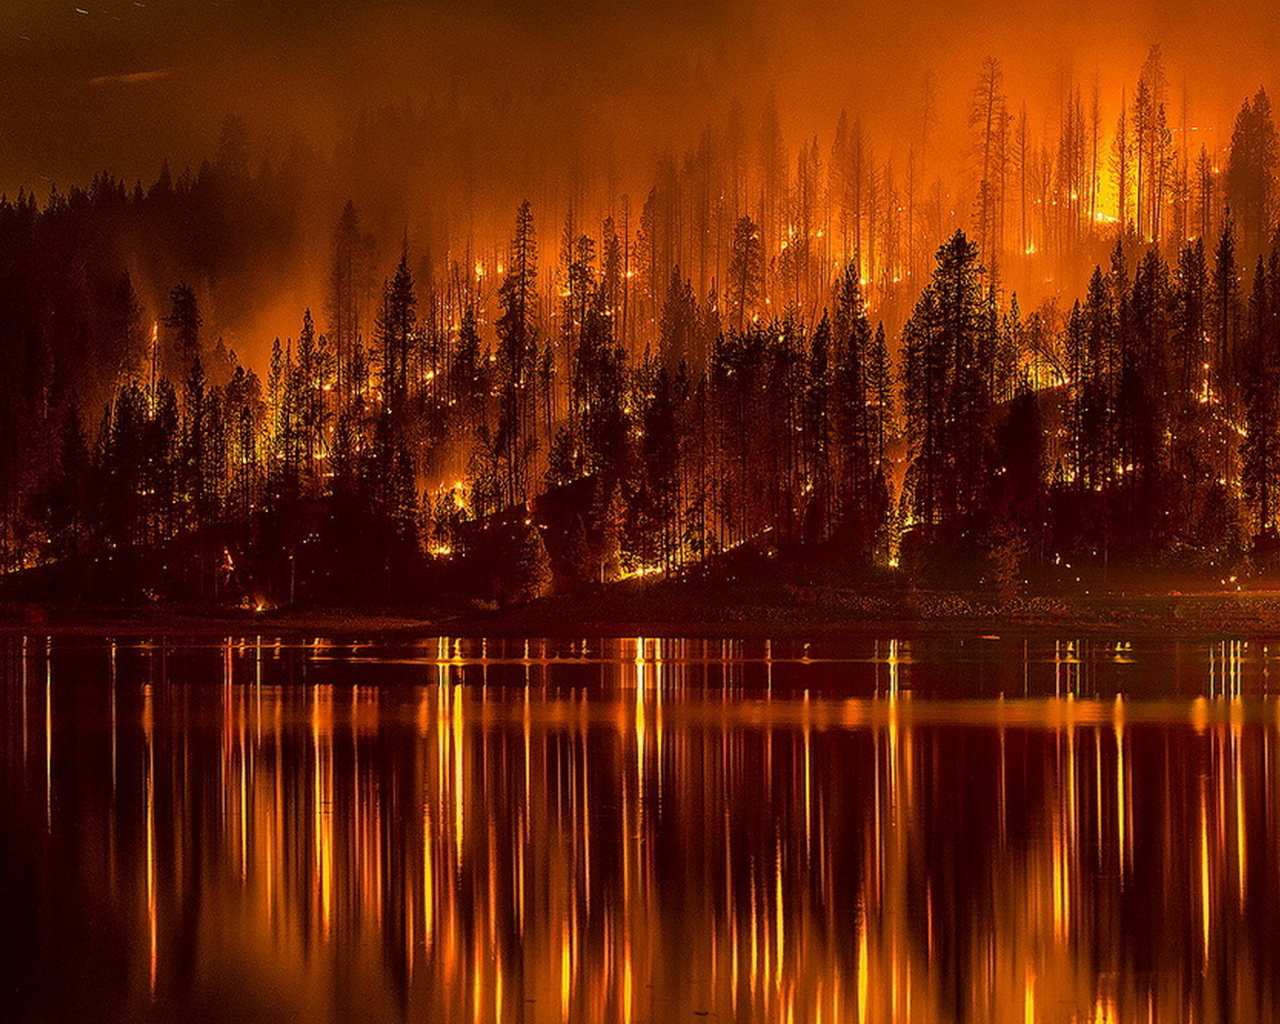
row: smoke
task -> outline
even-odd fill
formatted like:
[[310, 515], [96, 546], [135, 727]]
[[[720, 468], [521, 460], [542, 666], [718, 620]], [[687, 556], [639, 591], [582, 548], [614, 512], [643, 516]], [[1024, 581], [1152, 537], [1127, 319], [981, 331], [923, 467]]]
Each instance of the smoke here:
[[[0, 85], [7, 98], [0, 116], [7, 157], [0, 165], [0, 189], [82, 180], [103, 167], [126, 176], [153, 175], [161, 160], [196, 161], [211, 146], [221, 115], [235, 109], [274, 139], [302, 132], [318, 143], [334, 140], [362, 108], [425, 96], [527, 98], [551, 120], [572, 113], [610, 124], [637, 148], [677, 144], [738, 96], [750, 105], [773, 92], [789, 122], [804, 133], [827, 132], [836, 113], [845, 107], [879, 130], [901, 131], [910, 123], [925, 72], [937, 73], [942, 124], [956, 123], [978, 62], [990, 52], [1005, 63], [1011, 95], [1026, 95], [1039, 116], [1053, 112], [1056, 83], [1069, 73], [1087, 81], [1098, 75], [1107, 94], [1134, 73], [1150, 43], [1162, 43], [1175, 79], [1208, 109], [1233, 104], [1273, 77], [1280, 46], [1280, 25], [1268, 0], [1208, 5], [1181, 0], [1122, 4], [1093, 0], [1064, 4], [1047, 0], [874, 0], [861, 2], [732, 0], [421, 0], [399, 4], [380, 0], [205, 0], [88, 0], [80, 7], [12, 0], [0, 12]], [[501, 122], [477, 122], [476, 131], [501, 131]]]
[[[705, 125], [740, 103], [747, 147], [754, 149], [761, 109], [776, 102], [789, 146], [817, 136], [826, 147], [840, 111], [860, 119], [880, 154], [904, 164], [909, 150], [922, 146], [920, 119], [925, 75], [935, 75], [938, 130], [931, 144], [939, 164], [960, 167], [968, 144], [965, 113], [980, 60], [990, 53], [1002, 59], [1012, 109], [1025, 105], [1037, 131], [1055, 122], [1068, 83], [1099, 87], [1108, 127], [1150, 44], [1162, 43], [1170, 73], [1172, 121], [1191, 120], [1219, 147], [1242, 98], [1275, 79], [1280, 27], [1270, 0], [1208, 4], [1166, 0], [1117, 4], [1108, 0], [856, 0], [597, 0], [273, 0], [85, 0], [78, 6], [13, 0], [0, 7], [0, 131], [0, 191], [64, 189], [104, 169], [128, 181], [151, 181], [167, 159], [177, 173], [214, 152], [223, 115], [234, 111], [250, 125], [255, 163], [307, 151], [323, 171], [303, 236], [302, 279], [277, 285], [257, 306], [280, 310], [283, 295], [320, 306], [325, 246], [342, 197], [355, 196], [386, 257], [405, 235], [441, 269], [471, 234], [480, 253], [501, 243], [516, 200], [529, 195], [541, 211], [559, 211], [573, 189], [592, 196], [591, 217], [628, 192], [637, 211], [660, 154], [692, 149]], [[403, 145], [362, 154], [361, 128], [389, 108], [405, 111]], [[223, 326], [241, 338], [295, 331], [296, 313], [274, 312]], [[545, 243], [560, 227], [550, 215], [539, 220]]]

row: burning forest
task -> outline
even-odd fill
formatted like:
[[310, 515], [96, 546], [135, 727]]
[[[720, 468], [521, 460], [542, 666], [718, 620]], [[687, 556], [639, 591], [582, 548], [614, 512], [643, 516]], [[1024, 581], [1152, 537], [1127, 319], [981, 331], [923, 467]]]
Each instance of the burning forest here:
[[[1223, 576], [1270, 571], [1280, 555], [1280, 273], [1276, 129], [1265, 87], [1213, 106], [1194, 103], [1156, 44], [1123, 76], [1060, 74], [1051, 113], [1014, 93], [996, 56], [911, 83], [911, 116], [888, 130], [849, 101], [821, 131], [809, 131], [814, 105], [789, 122], [774, 94], [726, 103], [678, 150], [669, 140], [638, 157], [615, 126], [566, 119], [568, 137], [539, 148], [523, 100], [456, 95], [364, 108], [333, 145], [315, 147], [299, 132], [284, 147], [235, 114], [221, 119], [217, 146], [197, 164], [129, 185], [109, 172], [41, 199], [25, 187], [0, 202], [0, 345], [9, 357], [0, 397], [0, 552], [7, 593], [46, 599], [209, 602], [250, 607], [410, 602], [441, 594], [508, 603], [633, 577], [821, 567], [1015, 592], [1032, 579], [1066, 579], [1094, 567], [1145, 566]], [[485, 119], [524, 130], [500, 139], [472, 130]]]
[[0, 872], [0, 1020], [479, 1022], [561, 1024], [675, 1021], [1220, 1024], [1280, 1020], [1278, 659], [1280, 559], [1280, 18], [1267, 0], [204, 0], [3, 0], [0, 18]]

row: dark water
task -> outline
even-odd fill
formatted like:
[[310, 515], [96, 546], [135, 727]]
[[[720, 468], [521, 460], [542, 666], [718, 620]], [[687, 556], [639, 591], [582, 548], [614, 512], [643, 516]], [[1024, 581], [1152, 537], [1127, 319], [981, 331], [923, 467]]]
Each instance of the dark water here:
[[1272, 692], [1280, 651], [1259, 644], [950, 639], [817, 645], [692, 641], [426, 641], [416, 646], [250, 643], [175, 644], [29, 638], [0, 644], [0, 1020], [246, 1020], [955, 1022], [1260, 1021], [1280, 1019], [1280, 705]]

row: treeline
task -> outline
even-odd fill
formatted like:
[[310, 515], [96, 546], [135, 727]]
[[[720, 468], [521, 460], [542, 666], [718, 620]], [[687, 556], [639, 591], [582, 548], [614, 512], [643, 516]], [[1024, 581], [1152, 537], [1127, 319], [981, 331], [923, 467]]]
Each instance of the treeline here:
[[[827, 151], [811, 139], [790, 159], [776, 110], [752, 133], [737, 111], [683, 158], [663, 157], [642, 204], [609, 190], [590, 223], [592, 184], [578, 173], [548, 203], [559, 238], [538, 244], [531, 204], [522, 205], [510, 244], [457, 233], [481, 203], [461, 177], [422, 245], [405, 238], [385, 285], [388, 200], [379, 199], [371, 232], [350, 201], [322, 246], [315, 242], [314, 199], [370, 155], [415, 150], [412, 110], [364, 118], [349, 143], [327, 159], [299, 147], [253, 170], [247, 128], [228, 118], [217, 156], [193, 172], [130, 188], [105, 176], [40, 206], [28, 195], [0, 202], [0, 346], [10, 370], [0, 387], [0, 565], [41, 571], [54, 592], [135, 598], [148, 593], [275, 601], [391, 597], [435, 588], [499, 598], [631, 573], [671, 572], [750, 550], [845, 564], [931, 566], [1009, 585], [1037, 566], [1084, 561], [1269, 559], [1275, 527], [1274, 424], [1280, 417], [1270, 319], [1280, 275], [1269, 254], [1276, 217], [1277, 136], [1264, 90], [1243, 103], [1226, 150], [1192, 149], [1191, 126], [1172, 124], [1160, 51], [1152, 50], [1111, 134], [1102, 129], [1099, 98], [1072, 84], [1057, 128], [1035, 138], [1005, 95], [998, 62], [985, 63], [971, 99], [972, 174], [944, 177], [931, 140], [937, 126], [933, 83], [922, 91], [919, 146], [901, 170], [846, 116]], [[224, 329], [306, 265], [324, 265], [324, 305], [253, 370], [224, 343]], [[1104, 264], [1072, 308], [1052, 298], [1025, 312], [1010, 295], [1020, 282], [1051, 293], [1087, 262]]]
[[[629, 574], [667, 572], [746, 543], [775, 548], [832, 544], [860, 564], [885, 551], [893, 388], [886, 337], [867, 318], [853, 267], [844, 274], [831, 314], [811, 330], [797, 318], [751, 322], [743, 332], [721, 330], [718, 311], [703, 309], [687, 289], [674, 288], [663, 315], [662, 350], [632, 361], [617, 335], [620, 272], [608, 249], [599, 267], [589, 238], [576, 240], [559, 336], [541, 330], [538, 258], [531, 208], [521, 207], [499, 294], [492, 344], [483, 340], [475, 306], [464, 311], [455, 333], [436, 334], [422, 316], [407, 253], [384, 288], [370, 345], [339, 330], [318, 334], [308, 311], [296, 341], [276, 342], [265, 382], [240, 365], [220, 368], [221, 384], [207, 372], [199, 309], [189, 288], [177, 287], [143, 372], [120, 388], [91, 432], [74, 406], [62, 426], [58, 464], [27, 509], [27, 562], [55, 565], [54, 584], [97, 595], [161, 593], [220, 599], [325, 600], [403, 596], [443, 582], [462, 593], [507, 598]], [[344, 229], [359, 237], [349, 209], [335, 247], [335, 280], [344, 273]], [[342, 289], [336, 288], [332, 324], [344, 322]], [[175, 364], [187, 369], [175, 384], [163, 368]]]
[[[54, 192], [41, 204], [29, 193], [0, 198], [0, 349], [6, 370], [0, 386], [0, 558], [6, 568], [30, 556], [26, 507], [32, 494], [47, 485], [51, 440], [74, 402], [99, 410], [122, 380], [154, 385], [153, 372], [181, 383], [188, 367], [179, 358], [181, 346], [165, 346], [173, 358], [158, 367], [150, 362], [153, 344], [147, 307], [161, 307], [174, 281], [198, 282], [207, 312], [214, 295], [220, 323], [245, 319], [266, 287], [277, 287], [298, 261], [302, 198], [296, 183], [307, 156], [299, 149], [276, 164], [250, 171], [246, 127], [228, 117], [215, 158], [174, 176], [167, 167], [145, 188], [100, 175], [87, 187]], [[215, 342], [204, 356], [207, 370], [229, 375], [232, 357]]]
[[[317, 330], [308, 311], [296, 340], [276, 343], [266, 380], [230, 360], [211, 376], [196, 298], [179, 286], [143, 369], [120, 387], [95, 423], [68, 411], [45, 485], [27, 495], [23, 548], [11, 552], [51, 594], [105, 598], [176, 597], [256, 603], [397, 600], [445, 594], [507, 601], [632, 575], [683, 572], [738, 555], [864, 570], [876, 565], [1005, 589], [1050, 565], [1268, 566], [1280, 553], [1280, 251], [1241, 269], [1230, 219], [1212, 251], [1189, 241], [1171, 265], [1154, 246], [1122, 241], [1068, 312], [1048, 305], [1024, 317], [1015, 298], [1005, 302], [963, 231], [937, 250], [935, 270], [901, 333], [896, 361], [885, 329], [870, 319], [854, 263], [837, 277], [817, 318], [745, 316], [704, 304], [674, 281], [663, 309], [658, 346], [633, 359], [619, 337], [620, 272], [607, 235], [601, 259], [585, 235], [569, 245], [558, 335], [543, 331], [533, 211], [524, 203], [506, 256], [492, 332], [470, 305], [453, 330], [432, 330], [405, 253], [383, 288], [371, 341]], [[358, 238], [358, 222], [348, 209], [335, 249], [335, 276], [343, 266], [343, 230]]]

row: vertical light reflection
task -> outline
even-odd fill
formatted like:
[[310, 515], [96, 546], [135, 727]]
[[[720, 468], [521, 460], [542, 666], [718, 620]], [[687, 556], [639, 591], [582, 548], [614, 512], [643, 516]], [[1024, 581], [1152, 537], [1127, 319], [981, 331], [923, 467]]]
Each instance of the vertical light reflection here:
[[1079, 783], [1077, 767], [1076, 732], [1074, 709], [1074, 694], [1068, 694], [1068, 714], [1066, 732], [1067, 760], [1067, 798], [1066, 845], [1063, 876], [1063, 932], [1064, 938], [1071, 933], [1073, 915], [1074, 875], [1078, 864], [1079, 810]]
[[1211, 884], [1209, 854], [1208, 811], [1205, 778], [1201, 777], [1199, 800], [1199, 858], [1202, 934], [1204, 960], [1208, 960], [1210, 950], [1211, 928]]
[[561, 932], [560, 971], [560, 999], [561, 1021], [565, 1024], [569, 1021], [572, 977], [571, 970], [571, 956], [568, 924], [567, 919], [562, 923]]
[[582, 795], [580, 819], [580, 838], [582, 853], [583, 888], [586, 914], [590, 915], [593, 895], [592, 874], [591, 813], [590, 794], [588, 737], [586, 719], [586, 693], [583, 692], [579, 706], [579, 724], [581, 748], [581, 757], [580, 788]]
[[661, 802], [663, 794], [664, 768], [663, 746], [664, 736], [664, 693], [667, 682], [666, 661], [668, 654], [666, 648], [669, 642], [661, 638], [655, 638], [653, 644], [653, 696], [655, 713], [654, 718], [654, 754], [658, 794], [657, 799]]
[[45, 776], [46, 790], [45, 794], [46, 832], [51, 832], [52, 816], [52, 738], [53, 734], [52, 719], [52, 678], [51, 639], [46, 640], [45, 657], [45, 765], [46, 771]]
[[150, 994], [155, 997], [157, 982], [158, 950], [158, 930], [157, 921], [154, 776], [154, 741], [153, 736], [154, 718], [152, 688], [150, 682], [143, 685], [143, 708], [142, 721], [146, 751], [145, 798], [146, 866], [145, 870], [148, 929], [148, 973]]
[[526, 856], [529, 848], [531, 812], [531, 789], [530, 785], [531, 759], [531, 721], [530, 684], [527, 679], [523, 694], [522, 715], [522, 759], [524, 772], [516, 835], [516, 866], [517, 878], [516, 911], [517, 931], [523, 942], [525, 931], [526, 893]]
[[1237, 887], [1239, 906], [1244, 910], [1247, 875], [1247, 852], [1244, 771], [1241, 751], [1244, 722], [1243, 700], [1238, 689], [1231, 702], [1231, 754], [1234, 797], [1235, 841], [1237, 857]]
[[633, 1018], [634, 994], [633, 967], [629, 940], [624, 943], [623, 964], [622, 1001], [623, 1020], [624, 1024], [631, 1024]]
[[1113, 708], [1112, 718], [1116, 752], [1116, 769], [1115, 790], [1118, 869], [1122, 884], [1126, 876], [1127, 864], [1127, 789], [1125, 779], [1125, 715], [1123, 697], [1117, 694]]
[[494, 1004], [493, 1020], [500, 1023], [503, 1019], [505, 984], [503, 961], [499, 950], [495, 957]]
[[332, 750], [333, 716], [331, 688], [317, 684], [312, 686], [312, 724], [315, 888], [320, 914], [322, 936], [326, 942], [331, 935], [333, 902], [333, 866], [334, 844], [332, 808], [334, 780], [333, 775]]
[[[471, 662], [434, 666], [415, 689], [272, 684], [290, 664], [240, 647], [211, 648], [205, 680], [188, 687], [142, 688], [142, 745], [122, 733], [88, 746], [107, 801], [107, 757], [119, 757], [120, 781], [145, 779], [145, 821], [130, 820], [133, 875], [124, 906], [140, 925], [144, 870], [149, 992], [158, 994], [158, 959], [166, 959], [167, 997], [181, 976], [178, 943], [192, 942], [217, 970], [229, 935], [251, 947], [280, 986], [369, 1000], [370, 1018], [536, 1021], [712, 1019], [782, 1021], [1092, 1020], [1220, 1023], [1233, 1000], [1241, 1018], [1268, 1019], [1270, 974], [1225, 958], [1238, 931], [1247, 944], [1252, 901], [1271, 898], [1258, 855], [1274, 837], [1273, 708], [1244, 699], [1230, 669], [1215, 669], [1213, 688], [1237, 694], [1198, 705], [1187, 727], [1185, 702], [1072, 695], [1075, 668], [1060, 667], [1066, 697], [940, 703], [885, 684], [884, 658], [863, 666], [864, 696], [825, 695], [826, 661], [787, 662], [775, 646], [773, 701], [764, 700], [765, 666], [718, 647], [620, 640], [597, 669], [573, 648], [573, 676], [557, 674], [555, 645], [493, 645], [489, 688], [471, 687]], [[1124, 974], [1132, 917], [1162, 900], [1181, 925], [1149, 936], [1158, 965], [1151, 981]], [[68, 700], [59, 706], [60, 834], [64, 834], [74, 775], [67, 759], [83, 723]], [[32, 773], [24, 790], [34, 833], [51, 806], [51, 740], [47, 734], [45, 789]], [[1134, 833], [1164, 827], [1136, 886]], [[1050, 652], [1043, 646], [1029, 686], [1048, 690]], [[120, 713], [127, 711], [133, 658], [120, 657]], [[1001, 784], [1008, 840], [999, 838], [991, 799]], [[12, 692], [9, 754], [17, 765], [17, 692]], [[166, 949], [158, 950], [159, 897], [165, 897]], [[135, 991], [142, 998], [141, 929], [137, 929]], [[125, 806], [102, 816], [102, 830], [127, 819]], [[159, 842], [166, 858], [165, 893], [159, 893]], [[46, 734], [53, 711], [46, 668]]]
[[638, 789], [642, 808], [644, 795], [646, 721], [645, 714], [646, 688], [646, 654], [647, 640], [642, 637], [635, 639], [634, 669], [635, 673], [635, 719], [636, 757], [638, 780]]
[[757, 882], [754, 872], [749, 877], [750, 906], [749, 913], [750, 941], [750, 953], [749, 974], [750, 990], [753, 997], [758, 995], [760, 975], [760, 912], [757, 896]]
[[1104, 829], [1103, 818], [1104, 808], [1102, 766], [1103, 762], [1102, 751], [1102, 728], [1091, 729], [1093, 741], [1094, 783], [1095, 823], [1094, 821], [1095, 835], [1096, 860], [1099, 870], [1102, 866], [1104, 854]]
[[[429, 770], [423, 767], [430, 763], [426, 748], [431, 730], [431, 687], [423, 686], [418, 689], [416, 718], [417, 740], [415, 752], [421, 805], [421, 854], [422, 858], [421, 881], [422, 946], [426, 960], [430, 962], [434, 950], [435, 928], [435, 904], [433, 835], [429, 787], [430, 783]], [[436, 639], [437, 657], [441, 657], [441, 639]], [[435, 669], [438, 679], [441, 666], [437, 665]], [[408, 912], [411, 920], [414, 913], [412, 909]]]
[[774, 988], [781, 988], [785, 954], [785, 925], [782, 868], [782, 844], [780, 836], [776, 843], [775, 862], [775, 892], [774, 897], [775, 913], [774, 934], [775, 938], [774, 961]]
[[1002, 849], [1007, 846], [1008, 776], [1007, 751], [1007, 742], [1005, 725], [1002, 720], [998, 727], [999, 753], [999, 790], [997, 800], [999, 811], [999, 835], [1000, 845]]
[[725, 887], [724, 892], [725, 913], [730, 941], [730, 1004], [732, 1012], [737, 1015], [740, 978], [740, 925], [734, 893], [731, 839], [731, 824], [728, 804], [725, 800], [723, 814], [723, 850]]
[[112, 638], [109, 642], [109, 679], [110, 701], [111, 757], [111, 768], [112, 788], [113, 796], [116, 790], [118, 771], [117, 765], [118, 759], [117, 693], [118, 682], [117, 643]]
[[[248, 872], [250, 824], [249, 817], [249, 787], [252, 768], [246, 731], [245, 708], [243, 698], [236, 701], [238, 726], [237, 733], [237, 748], [238, 816], [240, 881], [242, 885], [247, 884]], [[232, 692], [233, 670], [232, 639], [228, 637], [224, 639], [222, 647], [223, 659], [223, 683], [228, 694]]]
[[869, 962], [866, 914], [860, 910], [857, 921], [857, 1003], [859, 1024], [868, 1024], [868, 1006], [870, 986], [869, 977]]
[[448, 689], [451, 710], [450, 723], [450, 744], [452, 755], [452, 767], [450, 785], [454, 807], [454, 817], [455, 854], [458, 867], [462, 865], [465, 816], [464, 767], [463, 743], [464, 739], [464, 691], [460, 684], [460, 680], [455, 680], [455, 684]]
[[23, 636], [21, 646], [21, 698], [22, 764], [24, 777], [28, 767], [29, 727], [28, 691], [29, 687], [29, 637]]
[[484, 958], [481, 947], [481, 937], [478, 929], [473, 938], [473, 946], [471, 953], [472, 991], [471, 990], [472, 1014], [474, 1024], [479, 1024], [483, 1014], [484, 974], [483, 970]]
[[804, 803], [806, 860], [808, 859], [812, 844], [812, 807], [813, 803], [812, 782], [812, 760], [811, 753], [812, 729], [810, 697], [809, 690], [805, 688], [803, 698], [803, 732], [804, 748], [803, 755], [804, 777]]
[[1053, 813], [1051, 843], [1053, 914], [1053, 931], [1055, 940], [1061, 944], [1066, 938], [1067, 870], [1062, 813], [1060, 809]]
[[423, 848], [423, 912], [424, 944], [426, 955], [430, 956], [433, 949], [436, 925], [435, 884], [434, 866], [435, 855], [433, 847], [433, 830], [429, 801], [424, 800], [422, 810]]

